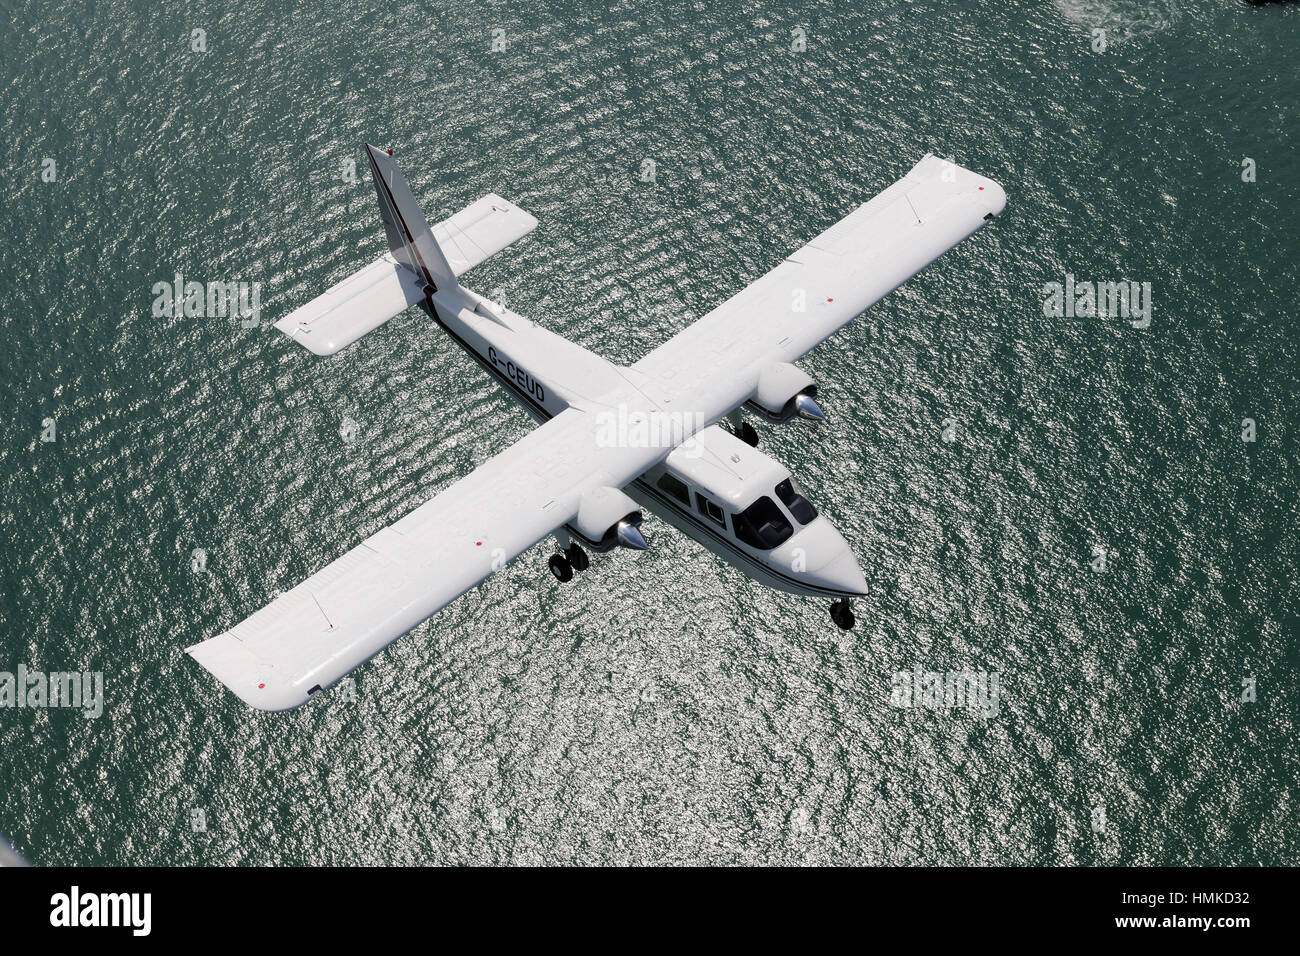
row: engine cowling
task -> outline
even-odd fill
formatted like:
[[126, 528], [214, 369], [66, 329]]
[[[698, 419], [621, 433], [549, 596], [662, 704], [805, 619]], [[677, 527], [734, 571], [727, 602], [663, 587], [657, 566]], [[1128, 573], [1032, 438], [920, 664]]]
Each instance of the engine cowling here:
[[618, 545], [644, 551], [648, 547], [639, 530], [643, 517], [636, 503], [620, 489], [609, 486], [597, 486], [586, 491], [581, 498], [577, 517], [570, 526], [596, 552], [606, 552]]
[[757, 386], [749, 404], [758, 410], [771, 422], [786, 422], [797, 415], [811, 420], [820, 421], [825, 419], [825, 415], [815, 399], [818, 387], [807, 373], [790, 363], [774, 363], [764, 368], [760, 374]]

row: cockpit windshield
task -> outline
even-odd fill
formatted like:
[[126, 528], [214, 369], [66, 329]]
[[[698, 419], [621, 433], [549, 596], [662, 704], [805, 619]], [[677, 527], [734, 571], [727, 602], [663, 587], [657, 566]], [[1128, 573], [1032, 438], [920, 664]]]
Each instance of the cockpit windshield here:
[[794, 484], [792, 479], [787, 479], [776, 486], [776, 494], [786, 506], [795, 519], [802, 525], [808, 524], [818, 516], [815, 508]]
[[765, 496], [758, 499], [742, 512], [732, 515], [734, 530], [737, 539], [759, 550], [770, 550], [781, 544], [793, 534], [793, 528], [780, 509], [770, 497]]

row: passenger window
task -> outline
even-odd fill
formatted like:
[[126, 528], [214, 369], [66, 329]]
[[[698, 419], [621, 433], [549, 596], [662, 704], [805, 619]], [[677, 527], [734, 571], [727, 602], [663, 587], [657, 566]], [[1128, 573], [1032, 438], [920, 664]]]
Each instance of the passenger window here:
[[657, 486], [684, 504], [689, 505], [689, 492], [686, 484], [670, 473], [665, 472], [657, 481]]
[[777, 495], [790, 511], [794, 518], [802, 525], [806, 525], [817, 517], [817, 512], [813, 505], [802, 495], [800, 490], [795, 487], [792, 479], [787, 479], [777, 485], [775, 490]]
[[765, 496], [760, 498], [742, 512], [733, 516], [733, 525], [737, 539], [759, 550], [771, 550], [785, 541], [793, 534], [793, 528], [780, 509], [770, 497]]
[[699, 511], [703, 514], [707, 516], [720, 526], [725, 528], [725, 519], [724, 514], [720, 506], [701, 495], [697, 493], [696, 497]]

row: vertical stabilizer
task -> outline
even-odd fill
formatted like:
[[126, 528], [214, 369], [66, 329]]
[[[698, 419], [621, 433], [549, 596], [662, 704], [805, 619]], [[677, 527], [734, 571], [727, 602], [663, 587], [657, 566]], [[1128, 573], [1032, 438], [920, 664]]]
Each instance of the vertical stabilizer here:
[[381, 213], [391, 251], [399, 263], [414, 271], [429, 288], [429, 293], [457, 285], [455, 275], [437, 242], [403, 174], [390, 154], [366, 144]]

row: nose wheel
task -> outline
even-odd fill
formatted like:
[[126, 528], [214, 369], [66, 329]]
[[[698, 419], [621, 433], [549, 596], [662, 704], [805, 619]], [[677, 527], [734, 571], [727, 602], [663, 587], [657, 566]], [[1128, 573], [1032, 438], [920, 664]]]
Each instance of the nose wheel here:
[[847, 631], [854, 628], [856, 621], [852, 611], [850, 601], [845, 597], [832, 603], [830, 607], [830, 615], [835, 624], [842, 630]]

